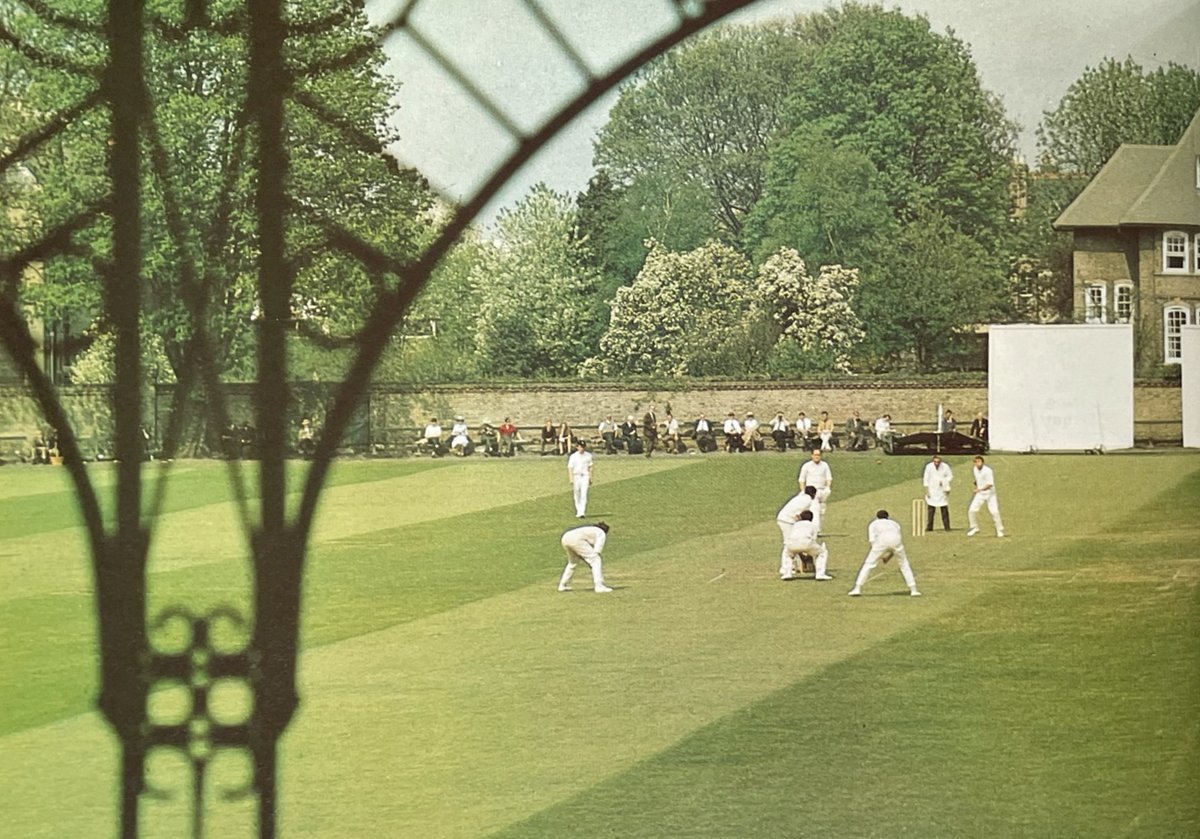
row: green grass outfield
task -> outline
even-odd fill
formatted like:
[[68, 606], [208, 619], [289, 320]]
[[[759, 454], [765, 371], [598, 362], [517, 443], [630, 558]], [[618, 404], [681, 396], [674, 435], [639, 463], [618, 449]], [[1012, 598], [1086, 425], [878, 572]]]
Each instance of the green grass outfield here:
[[[575, 524], [563, 459], [358, 461], [337, 464], [319, 512], [306, 581], [300, 711], [282, 744], [280, 823], [286, 837], [1047, 837], [1197, 837], [1200, 825], [1200, 454], [1177, 452], [1102, 456], [991, 456], [1009, 538], [996, 540], [985, 512], [980, 536], [964, 537], [971, 463], [954, 456], [953, 532], [906, 538], [923, 598], [909, 598], [893, 563], [878, 569], [862, 598], [847, 598], [875, 509], [886, 506], [907, 530], [924, 459], [837, 453], [829, 458], [836, 479], [827, 524], [833, 582], [779, 582], [776, 510], [795, 489], [798, 453], [598, 459], [589, 513], [613, 525], [603, 558], [612, 595], [594, 595], [577, 574], [577, 591], [558, 594], [561, 531]], [[90, 567], [63, 469], [5, 466], [0, 477], [0, 834], [17, 838], [114, 836], [117, 757], [113, 738], [93, 709], [96, 669]], [[246, 604], [247, 570], [222, 463], [177, 463], [151, 557], [151, 606]], [[145, 800], [146, 836], [186, 835], [187, 798], [178, 760], [166, 753], [151, 760], [152, 781], [177, 797]], [[210, 837], [252, 836], [252, 803], [213, 798], [208, 811]], [[211, 767], [213, 789], [234, 790], [247, 778], [244, 758], [225, 753]], [[244, 698], [233, 686], [217, 693], [217, 712], [235, 716]], [[153, 696], [155, 713], [176, 713], [178, 697], [168, 690]], [[111, 494], [111, 466], [93, 465], [95, 480]]]

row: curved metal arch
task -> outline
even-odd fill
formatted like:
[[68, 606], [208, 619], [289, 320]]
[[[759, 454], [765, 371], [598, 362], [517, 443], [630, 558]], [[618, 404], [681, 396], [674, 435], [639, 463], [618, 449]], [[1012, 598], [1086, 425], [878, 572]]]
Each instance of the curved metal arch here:
[[[665, 50], [755, 0], [669, 0], [675, 11], [675, 27], [638, 46], [606, 72], [593, 71], [536, 0], [520, 1], [586, 86], [529, 132], [452, 63], [433, 40], [415, 30], [412, 17], [421, 0], [409, 0], [379, 36], [405, 31], [514, 142], [514, 149], [459, 208], [437, 238], [411, 263], [395, 260], [345, 231], [331, 230], [343, 252], [396, 278], [395, 286], [382, 291], [357, 338], [358, 351], [337, 394], [304, 482], [300, 506], [291, 521], [286, 517], [284, 472], [286, 409], [290, 397], [284, 342], [293, 274], [282, 238], [287, 214], [296, 210], [284, 187], [289, 158], [284, 141], [284, 103], [290, 98], [336, 130], [339, 122], [316, 101], [295, 98], [282, 52], [288, 29], [281, 0], [246, 0], [250, 53], [248, 110], [256, 127], [255, 162], [260, 173], [255, 209], [260, 233], [259, 287], [264, 313], [260, 331], [258, 401], [263, 447], [260, 521], [252, 525], [242, 497], [243, 525], [253, 531], [255, 611], [245, 677], [255, 693], [255, 717], [234, 741], [253, 751], [261, 837], [276, 835], [276, 747], [299, 702], [296, 686], [300, 597], [307, 546], [317, 505], [337, 446], [393, 332], [441, 259], [518, 169], [579, 114], [632, 73]], [[118, 338], [114, 406], [119, 464], [116, 527], [110, 534], [99, 517], [95, 494], [53, 387], [34, 362], [31, 337], [12, 293], [0, 302], [0, 338], [28, 377], [35, 397], [47, 418], [65, 432], [66, 454], [88, 524], [99, 614], [102, 676], [100, 706], [122, 743], [121, 835], [134, 838], [139, 831], [138, 798], [145, 793], [144, 760], [151, 741], [146, 738], [145, 699], [154, 674], [145, 667], [150, 648], [145, 617], [145, 567], [152, 522], [142, 519], [140, 449], [140, 171], [146, 140], [150, 142], [152, 165], [162, 170], [152, 128], [153, 108], [144, 88], [143, 41], [157, 23], [146, 18], [145, 0], [109, 0], [107, 37], [109, 57], [101, 92], [112, 115], [109, 161], [112, 187], [113, 259], [103, 272], [108, 312]], [[0, 30], [29, 60], [81, 76], [90, 70], [32, 48]], [[0, 262], [5, 287], [14, 286], [37, 248]], [[22, 151], [61, 131], [77, 111], [93, 103], [88, 98], [22, 146]], [[202, 331], [191, 351], [203, 378], [215, 382]], [[187, 26], [209, 26], [205, 0], [186, 0]], [[190, 266], [184, 294], [203, 297], [204, 278]], [[2, 169], [17, 164], [20, 154], [7, 154]], [[191, 311], [196, 319], [204, 306], [198, 301]]]

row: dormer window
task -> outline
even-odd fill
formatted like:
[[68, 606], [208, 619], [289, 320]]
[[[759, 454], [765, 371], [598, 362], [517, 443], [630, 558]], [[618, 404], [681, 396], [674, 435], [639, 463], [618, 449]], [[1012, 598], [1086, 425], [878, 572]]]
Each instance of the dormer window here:
[[1188, 269], [1188, 234], [1178, 231], [1167, 231], [1163, 236], [1163, 273], [1185, 273]]

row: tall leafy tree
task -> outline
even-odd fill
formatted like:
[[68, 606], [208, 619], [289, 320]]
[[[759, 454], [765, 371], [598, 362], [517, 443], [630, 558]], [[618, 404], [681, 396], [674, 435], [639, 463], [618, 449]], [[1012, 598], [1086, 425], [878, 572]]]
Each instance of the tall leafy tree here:
[[691, 186], [703, 197], [702, 207], [711, 226], [708, 232], [727, 241], [737, 241], [746, 215], [761, 194], [767, 145], [779, 124], [782, 104], [799, 65], [800, 53], [788, 28], [778, 24], [747, 27], [725, 27], [692, 40], [650, 63], [624, 87], [596, 143], [595, 162], [620, 187], [632, 187], [645, 180], [649, 189], [629, 194], [634, 205], [656, 210], [645, 198], [668, 189], [677, 197], [690, 194], [680, 187]]
[[846, 146], [840, 147], [820, 130], [799, 128], [773, 147], [767, 170], [765, 192], [747, 219], [744, 242], [758, 261], [786, 247], [804, 254], [812, 264], [870, 265], [896, 226], [886, 195], [877, 185], [879, 174], [866, 154]]
[[[838, 147], [863, 154], [879, 172], [875, 184], [886, 195], [894, 216], [903, 224], [928, 208], [936, 208], [955, 229], [986, 239], [1002, 231], [1010, 208], [1009, 187], [1016, 129], [1007, 119], [997, 98], [983, 88], [967, 47], [951, 33], [933, 33], [927, 19], [876, 6], [851, 3], [797, 20], [798, 37], [805, 43], [808, 55], [794, 77], [783, 123], [790, 131], [818, 129]], [[784, 142], [776, 147], [778, 182], [785, 186], [794, 182], [787, 173], [789, 146]], [[793, 164], [799, 171], [807, 162], [797, 156]]]
[[1040, 167], [1045, 169], [1086, 176], [1097, 172], [1122, 143], [1167, 145], [1175, 144], [1200, 107], [1200, 73], [1191, 68], [1172, 63], [1148, 73], [1130, 57], [1120, 61], [1108, 57], [1095, 68], [1088, 67], [1070, 87], [1055, 109], [1044, 113], [1042, 123], [1037, 130]]
[[480, 373], [499, 376], [573, 376], [583, 360], [594, 352], [602, 323], [596, 317], [597, 272], [589, 265], [584, 246], [576, 232], [577, 212], [569, 197], [538, 183], [516, 206], [500, 214], [492, 241], [480, 248], [478, 261], [474, 264], [471, 283], [481, 297], [475, 329], [475, 364]]
[[888, 249], [887, 267], [864, 276], [857, 300], [866, 331], [864, 350], [892, 366], [907, 366], [921, 372], [948, 368], [958, 363], [969, 346], [975, 325], [1007, 318], [1008, 288], [1000, 258], [988, 252], [976, 239], [958, 231], [947, 217], [934, 211], [925, 211], [901, 228]]
[[619, 286], [630, 284], [643, 265], [648, 252], [648, 241], [653, 240], [672, 250], [687, 251], [703, 245], [713, 234], [712, 214], [709, 209], [710, 200], [702, 185], [693, 181], [679, 181], [660, 173], [648, 173], [627, 185], [617, 185], [606, 170], [601, 170], [591, 179], [587, 190], [578, 197], [580, 235], [586, 240], [587, 249], [593, 264], [601, 270], [608, 300]]
[[[144, 270], [147, 330], [161, 336], [171, 365], [179, 367], [193, 329], [179, 280], [190, 268], [204, 283], [207, 299], [205, 328], [212, 338], [216, 367], [230, 376], [246, 375], [259, 307], [254, 285], [256, 234], [253, 214], [255, 126], [246, 109], [247, 39], [235, 6], [209, 3], [210, 25], [197, 25], [188, 5], [151, 4], [145, 63], [150, 116], [144, 154]], [[402, 261], [416, 253], [430, 234], [431, 193], [417, 173], [402, 169], [381, 151], [393, 138], [387, 126], [397, 85], [383, 73], [384, 60], [358, 0], [295, 0], [284, 7], [289, 27], [284, 53], [292, 81], [285, 116], [289, 157], [287, 250], [295, 273], [294, 314], [298, 331], [328, 345], [357, 328], [386, 278], [381, 265], [351, 258], [344, 233]], [[15, 34], [44, 53], [67, 55], [82, 73], [34, 61], [33, 77], [23, 92], [23, 107], [39, 121], [97, 88], [96, 70], [104, 65], [101, 0], [73, 0], [61, 10], [94, 26], [65, 29], [28, 15], [10, 24]], [[68, 130], [25, 161], [38, 186], [30, 208], [44, 229], [103, 199], [108, 115], [95, 108], [72, 122]], [[103, 213], [75, 234], [71, 255], [47, 263], [45, 284], [30, 289], [31, 300], [45, 313], [95, 300], [97, 270], [107, 260], [108, 222]]]

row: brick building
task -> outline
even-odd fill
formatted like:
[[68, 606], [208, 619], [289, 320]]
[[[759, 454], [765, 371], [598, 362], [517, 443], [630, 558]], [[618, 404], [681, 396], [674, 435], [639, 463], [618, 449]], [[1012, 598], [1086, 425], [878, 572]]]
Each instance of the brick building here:
[[1162, 365], [1180, 363], [1180, 336], [1183, 325], [1200, 323], [1200, 111], [1175, 145], [1122, 145], [1053, 224], [1055, 228], [1073, 233], [1073, 291], [1075, 320], [1090, 323], [1134, 323], [1135, 371], [1142, 375], [1153, 373]]

